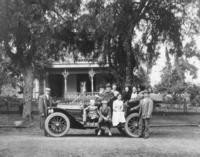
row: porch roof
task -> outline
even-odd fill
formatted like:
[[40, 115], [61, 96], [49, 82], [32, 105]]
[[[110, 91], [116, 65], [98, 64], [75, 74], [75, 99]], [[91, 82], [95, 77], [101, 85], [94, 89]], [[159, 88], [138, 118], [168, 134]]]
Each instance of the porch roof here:
[[106, 68], [104, 67], [109, 67], [109, 66], [108, 64], [102, 65], [97, 64], [99, 63], [91, 62], [76, 62], [72, 63], [62, 62], [53, 62], [52, 64], [48, 65], [48, 68], [56, 68], [54, 69], [59, 68], [98, 68], [102, 67]]

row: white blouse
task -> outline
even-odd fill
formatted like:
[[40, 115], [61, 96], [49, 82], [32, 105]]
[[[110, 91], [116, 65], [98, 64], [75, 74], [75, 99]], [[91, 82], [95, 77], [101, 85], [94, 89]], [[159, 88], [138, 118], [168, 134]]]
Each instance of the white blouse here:
[[131, 95], [131, 99], [136, 99], [138, 95], [137, 93], [132, 93]]
[[123, 101], [122, 100], [118, 100], [118, 99], [114, 101], [113, 104], [113, 111], [115, 112], [119, 112], [123, 111]]

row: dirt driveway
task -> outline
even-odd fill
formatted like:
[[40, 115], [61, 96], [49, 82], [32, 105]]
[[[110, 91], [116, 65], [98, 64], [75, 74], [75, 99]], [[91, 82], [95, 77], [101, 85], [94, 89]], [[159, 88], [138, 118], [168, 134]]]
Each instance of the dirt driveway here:
[[193, 156], [200, 157], [200, 128], [198, 127], [155, 127], [151, 128], [152, 133], [151, 138], [147, 139], [135, 139], [121, 136], [116, 129], [113, 130], [115, 136], [111, 137], [97, 137], [93, 135], [94, 130], [70, 130], [69, 136], [58, 138], [44, 137], [42, 133], [37, 126], [33, 128], [25, 129], [15, 129], [5, 128], [0, 130], [0, 157], [92, 157], [96, 156], [111, 157], [140, 157], [147, 156], [145, 157], [175, 156], [179, 156], [184, 157]]

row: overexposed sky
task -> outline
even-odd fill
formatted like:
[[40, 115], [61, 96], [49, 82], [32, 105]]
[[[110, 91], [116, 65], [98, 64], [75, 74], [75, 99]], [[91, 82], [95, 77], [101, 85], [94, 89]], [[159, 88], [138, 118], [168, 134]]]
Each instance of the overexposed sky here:
[[[161, 76], [162, 70], [165, 66], [166, 62], [165, 53], [165, 49], [163, 46], [160, 51], [161, 53], [161, 54], [158, 60], [157, 61], [156, 65], [152, 68], [152, 72], [150, 76], [151, 84], [153, 86], [157, 84], [161, 81]], [[196, 66], [198, 68], [197, 77], [196, 79], [193, 79], [192, 76], [189, 75], [189, 73], [186, 73], [186, 82], [190, 82], [192, 83], [199, 84], [200, 86], [200, 60], [199, 60], [196, 58], [192, 58], [190, 59], [189, 60], [190, 64], [192, 64]], [[198, 36], [194, 39], [196, 39], [197, 48], [200, 52], [200, 36]]]

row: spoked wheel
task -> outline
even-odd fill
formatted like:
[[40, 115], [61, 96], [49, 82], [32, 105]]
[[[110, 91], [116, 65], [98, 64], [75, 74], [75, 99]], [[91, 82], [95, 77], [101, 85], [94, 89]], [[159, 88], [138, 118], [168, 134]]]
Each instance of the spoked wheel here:
[[69, 119], [65, 114], [57, 112], [51, 114], [46, 118], [45, 123], [45, 129], [47, 133], [51, 136], [56, 137], [61, 137], [65, 135], [69, 131], [70, 127], [70, 123]]
[[139, 137], [139, 133], [138, 130], [139, 132], [139, 127], [138, 123], [139, 119], [139, 115], [137, 113], [133, 113], [129, 115], [126, 120], [125, 127], [125, 131], [128, 136], [133, 137]]

